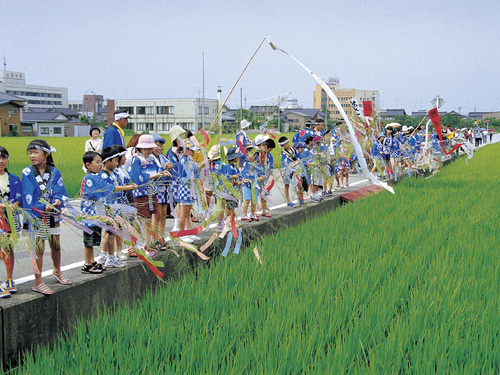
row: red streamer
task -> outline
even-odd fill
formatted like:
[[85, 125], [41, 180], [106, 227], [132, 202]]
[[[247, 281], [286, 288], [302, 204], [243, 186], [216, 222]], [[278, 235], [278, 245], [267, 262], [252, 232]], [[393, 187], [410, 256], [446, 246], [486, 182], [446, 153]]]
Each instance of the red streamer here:
[[192, 229], [180, 231], [173, 232], [169, 232], [170, 236], [174, 238], [182, 237], [192, 235], [196, 235], [200, 233], [204, 229], [203, 225], [199, 225], [198, 227]]
[[238, 139], [236, 142], [242, 154], [246, 156], [246, 152], [242, 144]]
[[235, 216], [233, 212], [231, 219], [231, 225], [232, 233], [234, 238], [238, 238], [238, 232], [236, 226], [235, 220]]
[[145, 257], [138, 253], [138, 258], [146, 263], [146, 264], [155, 275], [161, 279], [163, 278], [164, 274], [159, 270], [152, 264], [150, 263], [148, 259], [145, 258]]
[[209, 144], [210, 140], [209, 136], [206, 132], [205, 130], [201, 129], [199, 129], [199, 134], [200, 132], [203, 136], [205, 141], [206, 142], [201, 145], [204, 147], [205, 147]]

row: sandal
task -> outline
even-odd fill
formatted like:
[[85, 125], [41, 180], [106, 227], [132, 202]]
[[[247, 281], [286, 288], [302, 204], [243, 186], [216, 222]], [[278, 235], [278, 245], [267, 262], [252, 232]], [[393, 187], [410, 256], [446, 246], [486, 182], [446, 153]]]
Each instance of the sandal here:
[[264, 214], [261, 215], [264, 217], [272, 217], [272, 215], [268, 213]]
[[93, 265], [87, 265], [83, 264], [85, 265], [81, 268], [82, 273], [89, 274], [100, 274], [104, 271], [101, 269], [97, 269], [97, 265], [91, 264]]
[[133, 248], [129, 248], [128, 251], [129, 258], [130, 257], [137, 257], [138, 255]]
[[72, 283], [66, 276], [62, 274], [58, 276], [58, 275], [53, 274], [52, 276], [61, 284], [66, 285], [70, 285]]
[[53, 292], [45, 283], [41, 283], [43, 284], [36, 285], [32, 287], [32, 290], [39, 293], [46, 295], [50, 295], [54, 293]]

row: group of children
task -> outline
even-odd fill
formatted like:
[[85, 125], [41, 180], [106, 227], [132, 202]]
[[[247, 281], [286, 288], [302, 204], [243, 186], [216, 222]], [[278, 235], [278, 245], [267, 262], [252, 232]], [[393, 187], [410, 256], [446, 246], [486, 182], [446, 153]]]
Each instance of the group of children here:
[[[45, 240], [49, 240], [53, 265], [53, 276], [59, 283], [67, 285], [72, 283], [61, 271], [60, 234], [60, 222], [73, 216], [84, 228], [84, 263], [81, 272], [91, 274], [100, 274], [108, 267], [122, 267], [126, 265], [115, 253], [123, 247], [123, 231], [134, 233], [143, 240], [143, 248], [145, 255], [154, 256], [154, 241], [168, 241], [171, 237], [164, 238], [167, 212], [174, 216], [175, 222], [170, 234], [189, 244], [200, 239], [192, 229], [194, 207], [207, 218], [215, 216], [220, 230], [234, 222], [235, 208], [242, 204], [242, 221], [258, 221], [257, 207], [260, 203], [261, 217], [271, 217], [267, 205], [274, 178], [281, 178], [284, 186], [284, 197], [288, 206], [303, 205], [308, 198], [316, 202], [349, 184], [349, 173], [357, 164], [357, 158], [346, 138], [336, 131], [324, 131], [322, 119], [309, 123], [290, 140], [282, 135], [278, 141], [281, 152], [281, 168], [275, 173], [272, 151], [276, 146], [273, 134], [259, 134], [252, 142], [244, 130], [251, 124], [244, 119], [235, 140], [222, 140], [210, 149], [207, 156], [195, 137], [178, 126], [171, 129], [172, 145], [164, 155], [163, 150], [166, 140], [157, 134], [136, 136], [137, 142], [131, 151], [117, 145], [104, 148], [102, 152], [88, 151], [82, 156], [86, 172], [81, 185], [81, 204], [79, 213], [70, 204], [61, 174], [55, 167], [52, 157], [54, 150], [44, 139], [30, 141], [27, 150], [31, 165], [22, 171], [22, 179], [7, 171], [9, 152], [0, 146], [0, 224], [7, 235], [0, 238], [1, 256], [7, 268], [7, 279], [0, 287], [0, 298], [8, 297], [17, 291], [12, 275], [14, 260], [12, 238], [23, 227], [29, 241], [35, 274], [33, 290], [45, 294], [52, 294], [52, 290], [44, 283], [41, 276]], [[425, 129], [395, 128], [388, 126], [383, 133], [379, 133], [367, 160], [373, 164], [372, 172], [377, 169], [388, 176], [399, 167], [410, 170], [415, 164], [425, 138]], [[94, 248], [102, 243], [102, 252], [94, 259]], [[297, 199], [289, 199], [292, 188], [296, 193]], [[132, 247], [128, 255], [138, 255]]]

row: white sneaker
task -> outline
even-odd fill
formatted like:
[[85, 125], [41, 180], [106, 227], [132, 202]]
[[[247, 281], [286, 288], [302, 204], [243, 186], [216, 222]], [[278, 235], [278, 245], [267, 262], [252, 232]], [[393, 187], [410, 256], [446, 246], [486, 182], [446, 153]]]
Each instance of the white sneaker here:
[[178, 219], [175, 219], [174, 224], [174, 225], [171, 231], [174, 232], [179, 231], [179, 224]]
[[99, 264], [105, 264], [108, 258], [108, 254], [106, 252], [102, 251], [101, 251], [98, 257], [95, 258], [95, 261]]
[[181, 237], [178, 239], [186, 243], [190, 244], [194, 242], [194, 240], [189, 236], [183, 236], [185, 237]]
[[106, 261], [105, 266], [106, 268], [110, 267], [109, 268], [115, 267], [118, 268], [125, 267], [126, 265], [126, 263], [122, 261], [117, 257], [114, 255], [110, 255]]
[[195, 235], [190, 235], [192, 236], [188, 236], [195, 241], [200, 241], [201, 239], [201, 238]]

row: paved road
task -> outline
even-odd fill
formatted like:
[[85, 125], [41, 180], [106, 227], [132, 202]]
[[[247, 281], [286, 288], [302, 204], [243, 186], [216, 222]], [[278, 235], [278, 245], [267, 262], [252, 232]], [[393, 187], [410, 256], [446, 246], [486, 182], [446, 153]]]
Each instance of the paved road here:
[[[82, 266], [83, 262], [83, 243], [81, 231], [66, 223], [62, 223], [61, 242], [63, 271], [69, 269], [78, 268]], [[27, 282], [33, 279], [33, 273], [26, 245], [23, 238], [15, 249], [16, 259], [14, 270], [14, 278], [17, 283]], [[269, 205], [271, 211], [276, 208], [285, 206], [285, 201], [282, 194], [283, 186], [280, 178], [276, 178], [276, 183], [272, 191], [271, 197]], [[351, 174], [349, 178], [350, 182], [350, 187], [334, 193], [334, 195], [339, 195], [346, 191], [350, 191], [362, 186], [369, 184], [366, 178]], [[51, 266], [50, 251], [47, 243], [44, 259], [44, 275], [49, 275], [52, 269]], [[174, 219], [167, 219], [166, 230], [170, 230], [173, 226]], [[0, 265], [0, 276], [1, 280], [5, 280], [5, 268]], [[500, 141], [500, 134], [494, 135], [493, 142], [495, 143]], [[79, 201], [74, 199], [73, 203], [76, 208], [79, 208]], [[95, 248], [96, 255], [100, 252], [101, 248]], [[237, 214], [241, 215], [241, 207], [237, 210]], [[210, 227], [209, 231], [215, 230]], [[316, 204], [311, 202], [310, 204]]]

